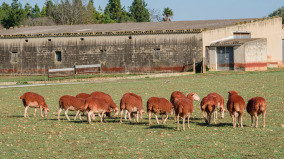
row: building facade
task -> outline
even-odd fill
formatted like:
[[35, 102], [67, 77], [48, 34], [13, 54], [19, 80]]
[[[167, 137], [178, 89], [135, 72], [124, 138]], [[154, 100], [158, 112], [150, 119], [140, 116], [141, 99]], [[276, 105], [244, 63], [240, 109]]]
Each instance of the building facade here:
[[[20, 74], [42, 74], [49, 68], [62, 68], [73, 67], [74, 65], [101, 64], [103, 72], [137, 72], [160, 71], [167, 71], [174, 72], [187, 71], [190, 65], [194, 63], [205, 63], [212, 70], [264, 70], [268, 67], [282, 67], [282, 31], [281, 18], [275, 18], [257, 19], [243, 19], [221, 20], [195, 21], [171, 22], [129, 23], [62, 26], [27, 27], [5, 30], [0, 31], [0, 73], [5, 74], [13, 72]], [[233, 59], [226, 60], [228, 55], [233, 55]], [[237, 45], [235, 38], [239, 42]], [[227, 65], [230, 67], [221, 67]]]

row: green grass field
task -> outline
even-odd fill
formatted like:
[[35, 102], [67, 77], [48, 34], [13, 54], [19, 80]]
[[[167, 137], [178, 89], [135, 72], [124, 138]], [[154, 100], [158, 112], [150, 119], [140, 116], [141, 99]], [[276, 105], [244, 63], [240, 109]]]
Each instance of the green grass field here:
[[[136, 80], [121, 80], [114, 82], [106, 82], [72, 85], [64, 85], [0, 89], [0, 106], [1, 110], [0, 117], [0, 158], [116, 158], [220, 158], [283, 158], [284, 154], [284, 108], [284, 70], [280, 71], [258, 72], [223, 72], [163, 78], [148, 78]], [[75, 95], [82, 92], [89, 93], [96, 91], [102, 91], [110, 94], [118, 105], [123, 93], [130, 92], [138, 94], [143, 98], [144, 108], [148, 98], [153, 96], [169, 98], [171, 93], [176, 90], [186, 93], [195, 92], [202, 98], [211, 92], [217, 92], [224, 96], [226, 103], [229, 90], [239, 91], [245, 101], [256, 96], [264, 97], [267, 102], [266, 128], [262, 130], [262, 117], [259, 121], [260, 128], [250, 128], [250, 114], [244, 114], [244, 128], [233, 129], [231, 120], [228, 111], [225, 115], [225, 119], [218, 118], [217, 125], [205, 126], [200, 109], [199, 102], [194, 101], [194, 112], [190, 122], [191, 128], [184, 131], [177, 131], [172, 115], [164, 125], [157, 125], [152, 117], [153, 126], [148, 126], [148, 117], [145, 113], [141, 122], [132, 124], [126, 121], [119, 125], [119, 118], [106, 119], [106, 123], [100, 123], [98, 118], [91, 124], [87, 124], [85, 115], [82, 121], [67, 121], [62, 111], [61, 121], [57, 121], [58, 101], [61, 95]], [[47, 118], [42, 118], [38, 109], [37, 117], [33, 117], [34, 109], [29, 109], [29, 118], [23, 118], [24, 108], [19, 96], [28, 91], [36, 92], [44, 96], [50, 110]], [[76, 112], [69, 112], [71, 119]]]

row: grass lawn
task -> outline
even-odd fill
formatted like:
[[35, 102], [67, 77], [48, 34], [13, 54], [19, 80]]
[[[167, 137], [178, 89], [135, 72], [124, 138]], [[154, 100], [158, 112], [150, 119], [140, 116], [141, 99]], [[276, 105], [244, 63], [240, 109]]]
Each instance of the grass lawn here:
[[[212, 158], [284, 158], [284, 108], [284, 71], [270, 71], [268, 72], [223, 72], [162, 78], [148, 78], [136, 80], [121, 80], [114, 82], [104, 82], [87, 84], [46, 86], [0, 89], [0, 106], [1, 110], [0, 117], [0, 158], [119, 158]], [[266, 128], [262, 130], [262, 119], [260, 115], [259, 124], [260, 128], [250, 128], [250, 117], [248, 113], [243, 116], [244, 128], [232, 129], [232, 120], [227, 111], [223, 120], [218, 116], [217, 124], [208, 127], [204, 123], [200, 109], [199, 102], [194, 101], [194, 112], [190, 122], [191, 128], [184, 131], [177, 131], [172, 115], [164, 125], [157, 125], [152, 115], [153, 126], [148, 126], [148, 116], [144, 114], [142, 121], [132, 124], [126, 121], [119, 125], [119, 118], [106, 119], [106, 123], [100, 123], [98, 118], [91, 124], [87, 124], [85, 115], [82, 121], [67, 121], [62, 111], [61, 121], [57, 121], [58, 101], [61, 95], [75, 95], [82, 92], [89, 93], [96, 91], [102, 91], [110, 94], [118, 105], [124, 92], [134, 92], [142, 97], [145, 109], [147, 99], [153, 96], [170, 98], [170, 93], [177, 90], [187, 93], [196, 92], [202, 98], [211, 92], [217, 92], [224, 96], [226, 104], [229, 89], [237, 91], [246, 101], [255, 96], [262, 96], [267, 100]], [[50, 110], [47, 118], [42, 118], [38, 109], [37, 117], [33, 117], [34, 109], [29, 109], [29, 118], [23, 118], [24, 108], [19, 96], [28, 91], [36, 92], [44, 96]], [[69, 112], [71, 120], [76, 112]]]

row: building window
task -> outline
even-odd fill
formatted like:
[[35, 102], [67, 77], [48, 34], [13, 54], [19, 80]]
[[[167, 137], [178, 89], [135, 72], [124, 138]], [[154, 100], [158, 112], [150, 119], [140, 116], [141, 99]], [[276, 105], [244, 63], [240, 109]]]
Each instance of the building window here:
[[57, 62], [61, 62], [62, 60], [61, 55], [61, 51], [56, 51], [56, 60]]
[[18, 53], [16, 52], [12, 52], [11, 57], [11, 62], [18, 62]]
[[160, 48], [155, 48], [153, 51], [153, 58], [156, 59], [160, 59]]
[[238, 39], [251, 38], [251, 34], [248, 32], [235, 32], [233, 33], [234, 39]]

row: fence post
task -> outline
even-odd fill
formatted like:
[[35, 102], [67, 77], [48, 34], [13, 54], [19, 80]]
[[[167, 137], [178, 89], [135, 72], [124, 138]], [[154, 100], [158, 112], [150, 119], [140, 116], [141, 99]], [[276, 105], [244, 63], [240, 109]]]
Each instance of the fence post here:
[[193, 59], [193, 71], [196, 75], [195, 63], [195, 59]]

